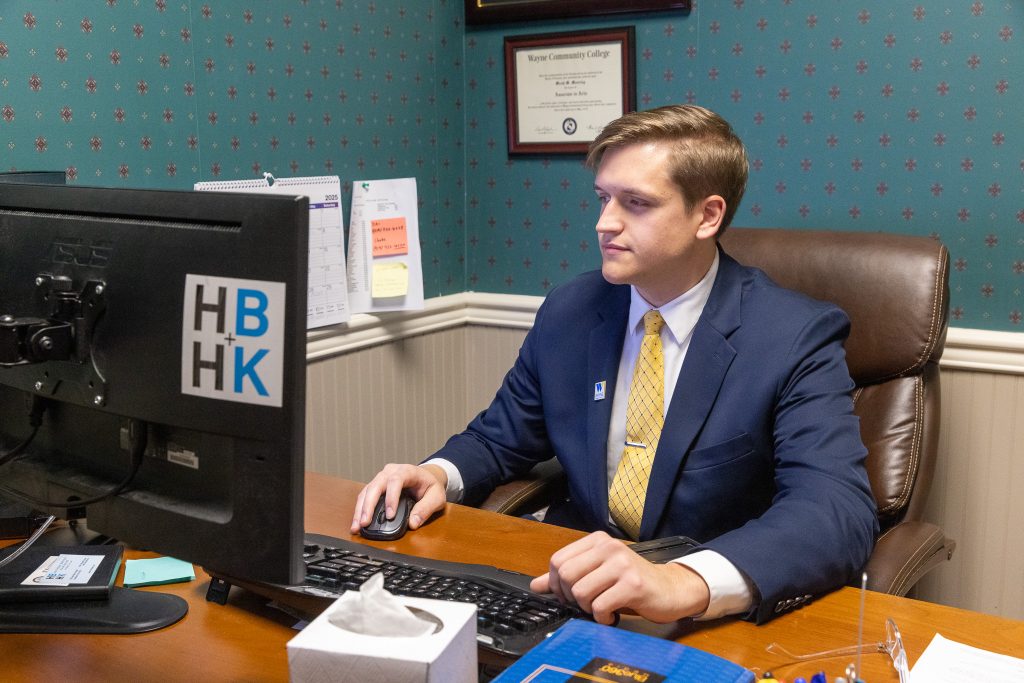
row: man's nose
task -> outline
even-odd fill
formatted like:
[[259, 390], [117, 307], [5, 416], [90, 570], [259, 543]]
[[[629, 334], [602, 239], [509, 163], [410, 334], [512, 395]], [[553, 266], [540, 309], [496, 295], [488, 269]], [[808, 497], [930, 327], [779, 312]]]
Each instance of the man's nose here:
[[622, 221], [616, 204], [610, 199], [603, 207], [596, 224], [596, 229], [598, 233], [609, 232], [619, 232], [622, 228]]

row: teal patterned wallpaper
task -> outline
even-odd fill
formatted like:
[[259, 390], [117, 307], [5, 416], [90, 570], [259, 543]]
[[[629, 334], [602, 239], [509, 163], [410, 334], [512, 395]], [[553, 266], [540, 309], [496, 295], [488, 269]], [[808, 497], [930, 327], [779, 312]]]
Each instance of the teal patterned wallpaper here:
[[589, 173], [577, 157], [513, 158], [506, 156], [502, 37], [630, 24], [636, 27], [637, 88], [640, 107], [690, 100], [718, 110], [736, 126], [753, 159], [751, 183], [735, 224], [903, 232], [940, 238], [951, 248], [953, 325], [1020, 332], [1024, 315], [1024, 91], [1019, 74], [1024, 72], [1024, 2], [949, 0], [886, 3], [873, 0], [695, 0], [693, 11], [465, 28], [462, 0], [291, 0], [279, 2], [128, 0], [9, 0], [0, 6], [0, 169], [65, 169], [71, 183], [188, 189], [195, 181], [274, 175], [338, 174], [346, 184], [364, 178], [415, 176], [419, 184], [425, 294], [430, 297], [466, 290], [535, 294], [600, 263], [593, 230], [597, 212]]
[[391, 177], [417, 177], [426, 296], [464, 290], [463, 83], [463, 7], [462, 0], [291, 0], [287, 2], [166, 0], [6, 0], [0, 4], [0, 170], [65, 170], [70, 183], [93, 185], [183, 189], [198, 181], [259, 177], [265, 170], [277, 176], [337, 174], [346, 185], [346, 222], [352, 181]]
[[976, 2], [957, 0], [898, 2], [823, 0], [697, 0], [690, 15], [652, 13], [642, 18], [532, 24], [466, 30], [467, 288], [537, 294], [572, 274], [600, 265], [593, 228], [598, 209], [592, 190], [592, 174], [579, 166], [579, 158], [512, 159], [506, 157], [502, 36], [625, 25], [636, 27], [638, 108], [677, 102], [700, 103], [726, 116], [746, 143], [752, 162], [751, 180], [734, 224], [910, 233], [941, 238], [951, 250], [951, 322], [954, 326], [1020, 331], [1024, 313], [1024, 10], [1020, 0]]

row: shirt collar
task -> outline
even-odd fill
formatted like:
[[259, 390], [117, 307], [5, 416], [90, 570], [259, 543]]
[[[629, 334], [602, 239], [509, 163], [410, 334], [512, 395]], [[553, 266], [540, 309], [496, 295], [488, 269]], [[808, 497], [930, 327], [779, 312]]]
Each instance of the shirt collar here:
[[[710, 295], [719, 265], [719, 253], [716, 249], [713, 261], [707, 273], [695, 286], [664, 305], [657, 308], [665, 322], [673, 340], [680, 344], [692, 331]], [[643, 317], [652, 307], [637, 291], [634, 286], [630, 286], [631, 298], [627, 330], [629, 334], [643, 334]]]

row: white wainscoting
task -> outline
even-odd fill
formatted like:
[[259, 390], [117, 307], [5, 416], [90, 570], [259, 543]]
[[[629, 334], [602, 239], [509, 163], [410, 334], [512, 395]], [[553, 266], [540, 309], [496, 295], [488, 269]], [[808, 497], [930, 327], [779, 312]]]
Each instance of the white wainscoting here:
[[939, 524], [958, 543], [952, 561], [928, 575], [917, 585], [915, 597], [1017, 619], [1024, 619], [1024, 438], [1024, 376], [1001, 371], [944, 369], [942, 376], [942, 416], [938, 462], [926, 513], [928, 520]]
[[[434, 450], [486, 406], [515, 356], [541, 300], [537, 297], [465, 293], [428, 300], [423, 311], [357, 317], [348, 325], [312, 331], [308, 338], [307, 429], [307, 468], [364, 481], [388, 461], [416, 462]], [[928, 508], [928, 519], [939, 524], [959, 543], [953, 560], [924, 579], [915, 590], [917, 598], [1024, 620], [1024, 444], [1024, 334], [950, 328], [942, 361], [942, 420], [939, 461]]]

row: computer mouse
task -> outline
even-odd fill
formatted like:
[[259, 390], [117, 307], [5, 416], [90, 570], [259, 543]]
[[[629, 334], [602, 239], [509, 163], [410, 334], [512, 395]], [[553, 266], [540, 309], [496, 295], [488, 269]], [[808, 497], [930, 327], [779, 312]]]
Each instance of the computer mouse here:
[[400, 539], [407, 532], [409, 515], [414, 503], [412, 497], [403, 492], [397, 505], [394, 518], [389, 520], [386, 516], [385, 503], [385, 495], [382, 494], [375, 507], [374, 513], [369, 524], [359, 529], [363, 537], [374, 540], [392, 541]]

